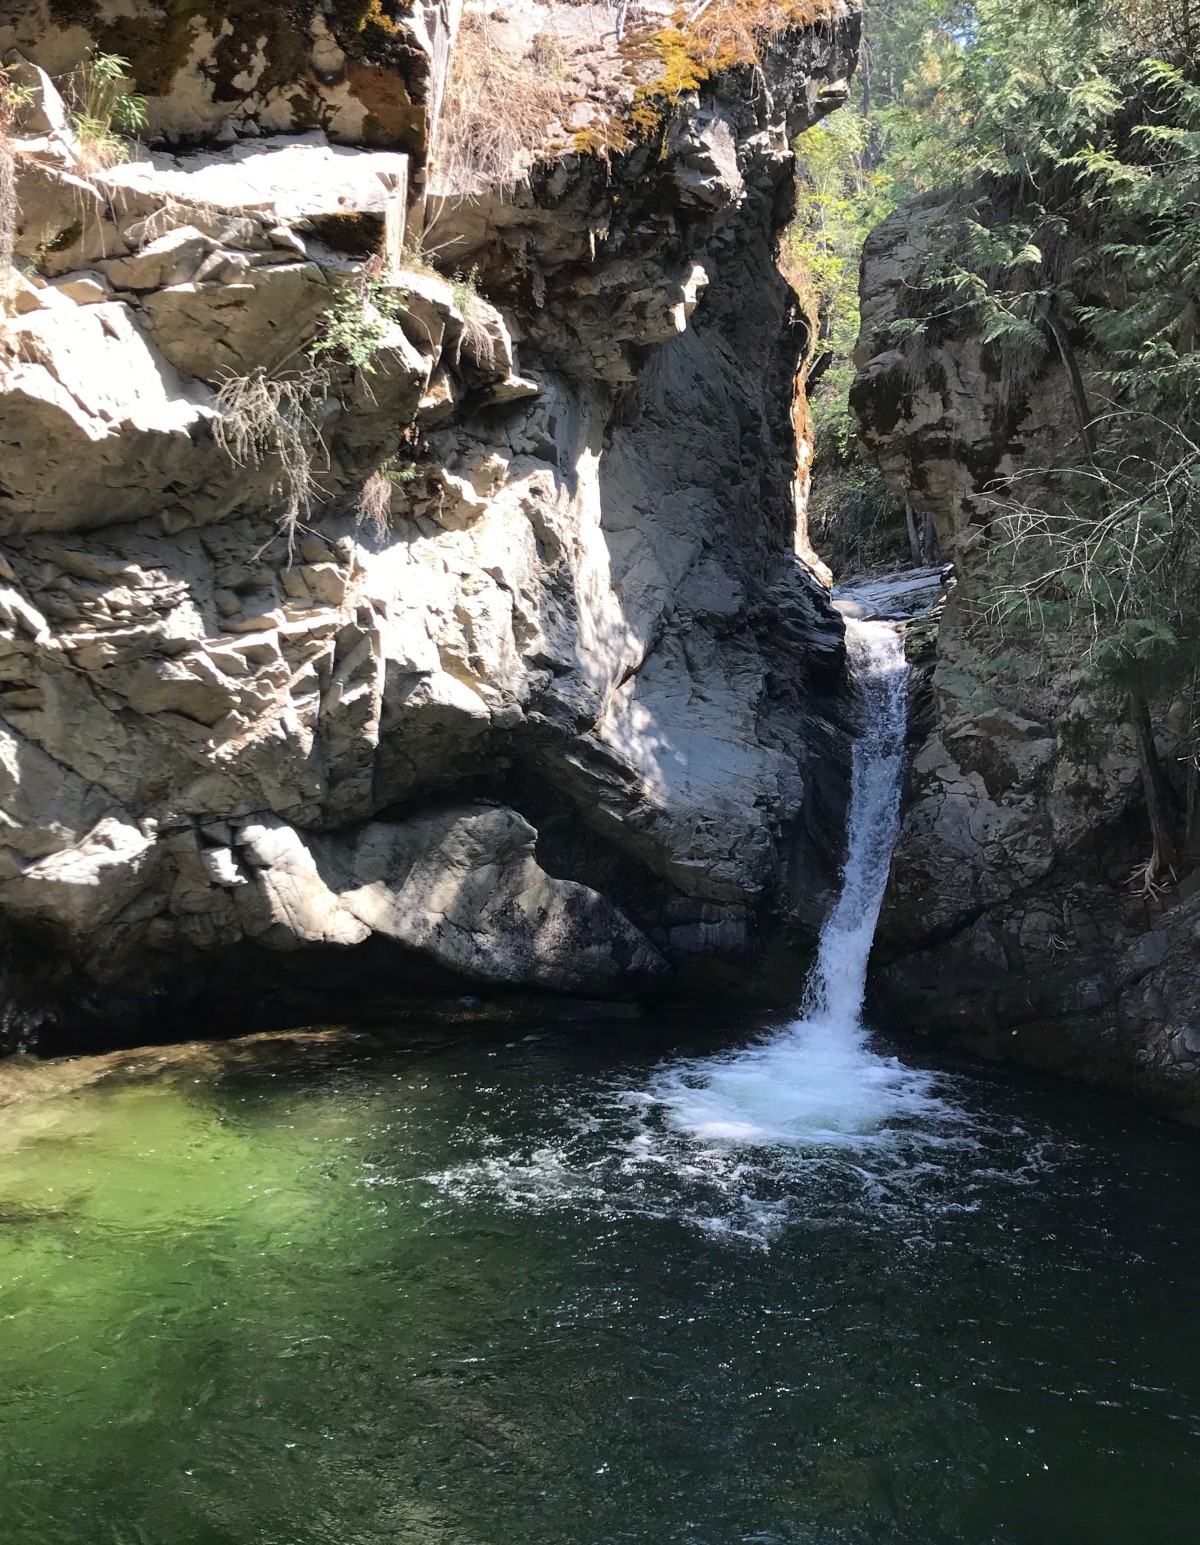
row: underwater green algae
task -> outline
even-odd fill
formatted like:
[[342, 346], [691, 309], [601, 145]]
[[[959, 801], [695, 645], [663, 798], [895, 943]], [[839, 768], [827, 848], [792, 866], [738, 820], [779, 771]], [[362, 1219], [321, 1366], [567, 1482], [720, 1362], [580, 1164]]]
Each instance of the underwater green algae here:
[[367, 1038], [314, 1038], [117, 1061], [102, 1082], [0, 1111], [0, 1511], [5, 1545], [258, 1545], [658, 1541], [1104, 1541], [1189, 1540], [1200, 1452], [1200, 1340], [1194, 1327], [1198, 1147], [1192, 1134], [1006, 1074], [936, 1068], [954, 1121], [858, 1152], [729, 1152], [671, 1134], [638, 1101], [677, 1032], [648, 1033], [636, 1052], [611, 1034], [534, 1025], [496, 1035], [433, 1036], [391, 1049]]

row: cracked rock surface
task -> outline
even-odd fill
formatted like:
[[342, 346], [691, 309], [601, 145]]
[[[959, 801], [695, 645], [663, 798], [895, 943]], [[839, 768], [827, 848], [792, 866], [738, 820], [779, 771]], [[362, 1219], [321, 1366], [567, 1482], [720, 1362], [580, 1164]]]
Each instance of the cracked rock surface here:
[[[1017, 401], [1010, 399], [980, 337], [963, 328], [944, 329], [925, 342], [916, 371], [887, 339], [888, 324], [912, 306], [907, 274], [939, 209], [929, 200], [886, 220], [868, 239], [863, 272], [863, 324], [852, 400], [865, 443], [898, 492], [935, 517], [944, 553], [955, 560], [959, 579], [942, 619], [936, 654], [923, 660], [908, 802], [881, 924], [874, 984], [877, 1012], [925, 1033], [947, 1035], [978, 1050], [1129, 1090], [1195, 1122], [1200, 1121], [1200, 941], [1195, 884], [1149, 895], [1130, 880], [1150, 849], [1137, 753], [1131, 730], [1101, 713], [1079, 661], [1034, 638], [993, 648], [974, 621], [989, 580], [983, 569], [994, 506], [988, 485], [1016, 473], [1033, 500], [1038, 468], [1060, 466], [1074, 454], [1075, 423], [1064, 369], [1055, 355], [1037, 370]], [[1172, 714], [1163, 720], [1160, 753], [1166, 762], [1176, 754]]]
[[[855, 8], [840, 25], [776, 39], [764, 72], [716, 77], [680, 109], [668, 143], [603, 160], [571, 153], [540, 167], [512, 196], [467, 199], [440, 212], [452, 267], [477, 276], [471, 286], [420, 267], [367, 270], [339, 232], [382, 231], [389, 145], [307, 130], [162, 151], [104, 174], [81, 169], [66, 130], [18, 138], [18, 295], [0, 362], [0, 883], [7, 1044], [60, 1045], [89, 1025], [127, 1033], [235, 996], [305, 988], [311, 1014], [367, 986], [395, 993], [462, 994], [474, 986], [627, 997], [685, 978], [698, 961], [744, 971], [780, 929], [811, 940], [839, 857], [848, 727], [840, 619], [801, 561], [791, 397], [808, 332], [773, 257], [792, 188], [791, 133], [838, 101], [858, 43]], [[248, 448], [234, 436], [229, 382], [300, 382], [293, 437]], [[369, 369], [334, 351], [308, 357], [339, 295], [357, 284], [379, 302]], [[163, 126], [204, 107], [179, 85], [157, 104]], [[313, 475], [307, 503], [295, 503], [295, 445]]]

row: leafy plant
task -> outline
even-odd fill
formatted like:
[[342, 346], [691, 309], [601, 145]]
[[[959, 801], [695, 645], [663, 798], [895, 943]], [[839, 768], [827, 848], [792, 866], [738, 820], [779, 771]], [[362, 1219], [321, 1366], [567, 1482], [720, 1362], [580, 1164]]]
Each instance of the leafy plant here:
[[810, 393], [817, 462], [851, 461], [856, 430], [847, 404], [854, 373], [852, 355], [859, 328], [858, 272], [865, 233], [891, 210], [895, 191], [886, 173], [870, 166], [871, 124], [854, 106], [833, 115], [797, 139], [796, 212], [781, 242], [780, 268], [802, 302], [815, 336], [820, 381]]
[[[838, 336], [837, 316], [853, 313], [838, 284], [875, 213], [857, 203], [859, 188], [879, 175], [878, 210], [919, 197], [910, 217], [909, 260], [895, 288], [899, 308], [885, 341], [902, 353], [910, 381], [927, 380], [933, 350], [953, 338], [978, 340], [1002, 410], [1017, 424], [1037, 376], [1061, 369], [1069, 434], [1060, 466], [1033, 469], [996, 487], [987, 541], [970, 561], [985, 587], [983, 618], [991, 638], [1081, 660], [1093, 690], [1115, 705], [1134, 733], [1154, 841], [1142, 878], [1151, 889], [1176, 867], [1181, 845], [1168, 781], [1159, 762], [1152, 712], [1178, 708], [1200, 673], [1200, 480], [1196, 460], [1200, 437], [1200, 15], [1191, 0], [871, 0], [852, 145], [839, 147], [833, 183], [822, 183], [820, 129], [798, 145], [816, 163], [801, 183], [794, 256], [816, 297], [830, 360], [821, 389], [834, 397], [832, 452], [849, 443], [839, 412], [852, 326]], [[1200, 733], [1193, 710], [1183, 745], [1191, 841], [1200, 841]]]
[[464, 322], [457, 349], [457, 359], [461, 361], [463, 353], [489, 368], [495, 361], [496, 344], [488, 325], [488, 309], [479, 288], [477, 267], [466, 273], [457, 272], [452, 279], [452, 301], [463, 316]]
[[465, 314], [472, 309], [481, 298], [479, 289], [478, 268], [476, 267], [467, 272], [457, 271], [452, 278], [452, 299], [455, 306]]
[[908, 547], [904, 511], [879, 471], [857, 460], [848, 463], [826, 460], [815, 471], [808, 507], [809, 535], [815, 546], [836, 573], [856, 572], [883, 564], [895, 569], [907, 559]]
[[[1123, 705], [1137, 741], [1154, 847], [1143, 877], [1148, 886], [1177, 869], [1178, 851], [1169, 795], [1155, 745], [1150, 705], [1171, 699], [1193, 683], [1200, 668], [1200, 638], [1194, 622], [1200, 611], [1200, 443], [1178, 426], [1136, 415], [1117, 432], [1109, 425], [1095, 458], [1085, 467], [1063, 469], [1038, 479], [1046, 494], [1033, 504], [1020, 500], [1020, 483], [1014, 479], [997, 492], [988, 569], [987, 619], [994, 637], [1031, 632], [1079, 639], [1082, 660], [1096, 689]], [[1194, 723], [1186, 758], [1194, 766], [1200, 746]], [[1127, 446], [1136, 442], [1155, 448], [1152, 455], [1132, 455]]]
[[79, 141], [81, 154], [87, 164], [100, 169], [128, 159], [129, 146], [125, 136], [135, 135], [148, 124], [147, 98], [128, 91], [130, 62], [124, 56], [97, 52], [76, 70], [69, 83], [73, 124]]
[[401, 296], [379, 280], [366, 280], [339, 288], [332, 303], [322, 314], [323, 329], [315, 341], [309, 345], [308, 354], [314, 360], [327, 353], [337, 356], [355, 369], [370, 373], [374, 370], [373, 360], [401, 309]]

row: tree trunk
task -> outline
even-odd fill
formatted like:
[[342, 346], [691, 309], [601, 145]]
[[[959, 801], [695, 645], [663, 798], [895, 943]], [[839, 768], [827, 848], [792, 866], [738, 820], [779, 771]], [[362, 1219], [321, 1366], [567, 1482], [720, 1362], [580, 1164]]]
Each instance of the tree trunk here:
[[940, 550], [935, 522], [931, 513], [927, 512], [923, 515], [922, 540], [922, 557], [927, 566], [936, 565], [940, 559]]
[[872, 108], [871, 85], [870, 50], [868, 36], [868, 18], [869, 0], [863, 0], [862, 9], [859, 60], [859, 73], [863, 91], [862, 104], [862, 114], [865, 119], [870, 118]]
[[1186, 763], [1187, 767], [1185, 809], [1184, 848], [1188, 859], [1200, 858], [1200, 672], [1194, 672], [1192, 680], [1188, 738], [1186, 748]]
[[1136, 739], [1145, 800], [1153, 839], [1153, 852], [1147, 871], [1147, 881], [1151, 883], [1164, 872], [1174, 879], [1178, 872], [1178, 857], [1172, 815], [1173, 799], [1158, 758], [1148, 706], [1143, 698], [1131, 693], [1129, 700], [1130, 716]]
[[913, 564], [920, 566], [923, 560], [921, 540], [919, 535], [914, 508], [911, 503], [906, 503], [905, 508], [908, 532]]

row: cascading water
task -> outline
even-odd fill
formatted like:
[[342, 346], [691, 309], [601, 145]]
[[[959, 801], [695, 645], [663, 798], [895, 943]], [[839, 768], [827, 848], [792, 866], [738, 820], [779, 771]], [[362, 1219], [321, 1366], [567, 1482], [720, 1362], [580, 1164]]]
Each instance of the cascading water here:
[[802, 1017], [771, 1038], [733, 1055], [688, 1060], [662, 1068], [652, 1081], [648, 1099], [663, 1111], [670, 1126], [700, 1139], [738, 1144], [787, 1144], [801, 1146], [858, 1146], [885, 1139], [896, 1121], [945, 1113], [932, 1093], [930, 1076], [871, 1051], [861, 1020], [868, 961], [898, 831], [907, 711], [908, 670], [902, 633], [893, 623], [847, 619], [847, 645], [864, 701], [866, 726], [854, 749], [842, 891], [822, 930], [817, 957], [806, 986]]
[[850, 661], [863, 698], [864, 729], [854, 748], [842, 890], [824, 926], [798, 1020], [734, 1052], [673, 1059], [631, 1082], [606, 1079], [600, 1104], [582, 1110], [572, 1098], [557, 1114], [556, 1130], [542, 1129], [537, 1146], [514, 1149], [492, 1137], [475, 1157], [425, 1178], [444, 1193], [463, 1200], [488, 1195], [515, 1209], [588, 1206], [607, 1216], [671, 1216], [710, 1232], [768, 1247], [795, 1217], [820, 1217], [833, 1196], [845, 1208], [856, 1194], [868, 1199], [871, 1218], [899, 1217], [927, 1205], [946, 1154], [971, 1140], [965, 1111], [936, 1092], [934, 1075], [876, 1051], [861, 1021], [867, 966], [898, 830], [906, 727], [908, 673], [902, 634], [894, 623], [846, 618]]
[[868, 962], [898, 832], [907, 714], [908, 667], [901, 630], [887, 622], [846, 620], [847, 645], [853, 670], [864, 699], [866, 724], [853, 752], [851, 793], [847, 822], [847, 852], [841, 893], [822, 930], [818, 954], [805, 991], [805, 1011], [810, 1020], [857, 1028], [861, 1019]]

